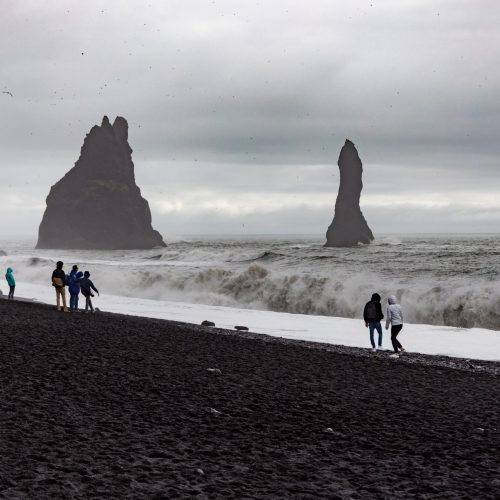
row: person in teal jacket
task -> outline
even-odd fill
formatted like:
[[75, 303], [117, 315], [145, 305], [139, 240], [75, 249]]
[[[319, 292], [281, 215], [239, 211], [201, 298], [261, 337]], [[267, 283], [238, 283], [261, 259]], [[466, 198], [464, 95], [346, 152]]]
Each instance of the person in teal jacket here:
[[13, 275], [13, 269], [9, 267], [5, 276], [8, 284], [9, 286], [9, 291], [8, 298], [13, 300], [14, 296], [15, 286], [16, 284], [15, 279]]

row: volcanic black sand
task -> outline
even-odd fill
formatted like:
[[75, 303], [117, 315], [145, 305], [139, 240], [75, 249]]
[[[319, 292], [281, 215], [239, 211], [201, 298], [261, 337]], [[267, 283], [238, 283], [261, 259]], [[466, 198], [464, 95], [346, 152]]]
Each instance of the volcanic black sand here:
[[304, 343], [283, 342], [176, 323], [99, 313], [92, 315], [59, 313], [49, 306], [0, 301], [0, 498], [399, 498], [498, 498], [500, 493], [500, 379], [495, 364], [465, 364], [459, 369], [425, 363], [377, 357]]

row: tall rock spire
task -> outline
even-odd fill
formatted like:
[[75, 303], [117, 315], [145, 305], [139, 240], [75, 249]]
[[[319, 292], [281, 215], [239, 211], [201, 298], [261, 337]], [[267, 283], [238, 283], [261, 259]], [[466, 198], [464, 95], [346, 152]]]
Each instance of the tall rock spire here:
[[84, 140], [79, 159], [71, 170], [52, 187], [47, 198], [47, 206], [39, 230], [38, 248], [83, 249], [146, 249], [165, 245], [160, 234], [152, 228], [151, 214], [148, 203], [141, 195], [140, 188], [135, 184], [134, 165], [131, 158], [132, 150], [128, 143], [128, 124], [124, 118], [118, 116], [112, 126], [107, 116], [104, 116], [101, 126], [94, 126]]
[[340, 153], [338, 164], [340, 172], [340, 184], [336, 202], [334, 218], [326, 233], [327, 242], [324, 246], [333, 247], [346, 247], [358, 245], [360, 243], [368, 244], [374, 239], [373, 235], [360, 209], [360, 195], [363, 187], [362, 180], [362, 164], [357, 151], [354, 145], [350, 140], [346, 139], [345, 143]]

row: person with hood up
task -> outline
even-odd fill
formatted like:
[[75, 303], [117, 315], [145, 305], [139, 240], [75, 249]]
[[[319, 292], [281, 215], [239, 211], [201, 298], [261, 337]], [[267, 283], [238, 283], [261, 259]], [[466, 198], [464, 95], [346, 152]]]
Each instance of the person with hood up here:
[[13, 275], [13, 269], [9, 267], [7, 270], [5, 277], [9, 286], [9, 292], [8, 296], [9, 300], [14, 298], [14, 293], [16, 284], [15, 279]]
[[54, 286], [56, 293], [56, 297], [57, 311], [61, 310], [60, 304], [62, 298], [63, 308], [63, 312], [69, 312], [67, 307], [65, 285], [66, 287], [66, 275], [63, 269], [63, 265], [64, 265], [62, 261], [58, 261], [56, 265], [56, 269], [52, 272], [52, 286]]
[[72, 267], [72, 271], [70, 272], [69, 279], [69, 286], [71, 286], [72, 282], [73, 282], [78, 271], [78, 267], [77, 265], [73, 265]]
[[380, 322], [384, 317], [381, 305], [381, 296], [377, 293], [373, 293], [370, 301], [366, 303], [363, 314], [366, 327], [369, 327], [370, 339], [373, 351], [377, 350], [374, 338], [374, 331], [377, 330], [378, 334], [378, 349], [382, 350], [382, 327]]
[[389, 305], [387, 309], [386, 327], [385, 325], [386, 330], [388, 330], [390, 324], [391, 326], [391, 341], [393, 346], [394, 352], [390, 357], [399, 357], [399, 352], [405, 352], [405, 350], [402, 346], [397, 337], [403, 327], [403, 314], [401, 306], [397, 304], [397, 300], [394, 295], [390, 295], [388, 298]]
[[[70, 283], [69, 287], [70, 299], [70, 311], [79, 312], [78, 307], [78, 303], [81, 286], [81, 280], [85, 275], [80, 271], [76, 272], [78, 268], [74, 265], [71, 275], [70, 273]], [[74, 269], [76, 267], [76, 270]]]
[[80, 281], [80, 286], [82, 294], [85, 296], [86, 300], [85, 312], [88, 312], [89, 306], [92, 313], [94, 310], [91, 299], [94, 295], [93, 296], [92, 290], [94, 290], [99, 296], [99, 292], [90, 279], [90, 272], [85, 270], [83, 277]]
[[76, 265], [72, 265], [72, 270], [69, 275], [68, 286], [68, 290], [70, 294], [70, 311], [72, 311], [73, 310], [72, 305], [72, 298], [74, 302], [74, 297], [72, 297], [72, 293], [71, 290], [76, 278], [76, 275], [78, 271], [78, 266]]

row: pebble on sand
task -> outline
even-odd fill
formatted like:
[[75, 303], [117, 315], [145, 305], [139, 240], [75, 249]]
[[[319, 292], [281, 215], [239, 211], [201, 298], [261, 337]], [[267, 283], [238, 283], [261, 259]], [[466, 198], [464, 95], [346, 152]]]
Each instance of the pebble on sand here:
[[220, 369], [214, 368], [208, 368], [207, 371], [216, 375], [222, 375], [222, 371]]

